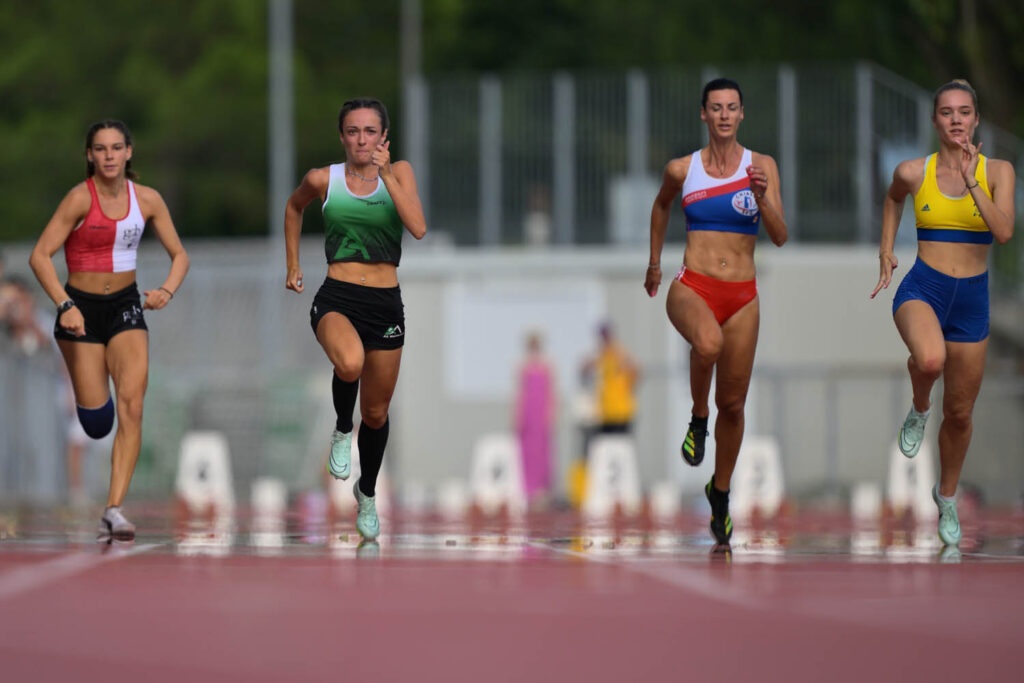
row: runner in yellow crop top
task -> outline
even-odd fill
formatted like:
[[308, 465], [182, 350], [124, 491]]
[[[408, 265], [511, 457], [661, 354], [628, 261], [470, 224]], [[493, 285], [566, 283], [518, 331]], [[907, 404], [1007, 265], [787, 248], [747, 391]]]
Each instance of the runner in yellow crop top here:
[[938, 437], [941, 467], [940, 480], [932, 492], [939, 509], [939, 536], [946, 545], [958, 546], [961, 536], [954, 498], [971, 436], [973, 407], [983, 378], [988, 335], [988, 292], [987, 261], [991, 243], [1005, 244], [1013, 234], [1015, 177], [1011, 163], [981, 156], [982, 143], [972, 143], [979, 120], [977, 96], [967, 81], [955, 80], [940, 87], [935, 94], [932, 120], [940, 143], [938, 152], [928, 157], [905, 161], [898, 165], [884, 203], [880, 255], [880, 277], [871, 297], [890, 284], [897, 261], [892, 251], [905, 197], [914, 195], [918, 240], [918, 259], [902, 281], [893, 300], [894, 323], [910, 352], [908, 367], [913, 390], [913, 404], [898, 434], [898, 446], [906, 457], [915, 457], [921, 445], [929, 412], [931, 388], [940, 375], [944, 377], [943, 418]]

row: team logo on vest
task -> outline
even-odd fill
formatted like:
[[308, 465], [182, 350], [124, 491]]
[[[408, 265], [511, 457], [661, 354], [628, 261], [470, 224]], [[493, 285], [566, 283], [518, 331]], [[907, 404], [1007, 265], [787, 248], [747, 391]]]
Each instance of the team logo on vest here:
[[401, 337], [405, 334], [404, 333], [400, 325], [392, 325], [387, 328], [382, 337], [386, 339]]
[[142, 228], [137, 226], [125, 228], [123, 234], [123, 238], [126, 248], [131, 249], [135, 247], [138, 243], [138, 239], [142, 232]]
[[741, 190], [734, 194], [731, 202], [735, 211], [744, 216], [753, 216], [758, 213], [758, 209], [754, 195], [751, 190]]

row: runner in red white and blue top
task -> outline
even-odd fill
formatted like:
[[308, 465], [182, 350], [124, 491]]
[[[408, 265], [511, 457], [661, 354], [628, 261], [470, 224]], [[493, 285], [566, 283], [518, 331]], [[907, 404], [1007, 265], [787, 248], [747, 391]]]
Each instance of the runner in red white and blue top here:
[[[99, 524], [101, 539], [134, 539], [135, 528], [120, 511], [140, 452], [143, 404], [148, 372], [148, 332], [142, 311], [166, 307], [186, 275], [190, 263], [163, 200], [156, 190], [135, 183], [130, 164], [133, 151], [130, 133], [123, 122], [108, 119], [94, 124], [86, 135], [86, 180], [69, 191], [44, 229], [33, 250], [29, 263], [43, 288], [58, 307], [54, 335], [68, 367], [82, 428], [91, 438], [100, 439], [112, 431], [116, 412], [117, 428], [113, 443], [110, 486], [106, 507]], [[136, 282], [137, 247], [147, 222], [171, 258], [170, 272], [160, 285], [140, 294]], [[61, 283], [51, 258], [63, 246], [68, 270], [67, 283]], [[113, 380], [114, 398], [109, 394]]]
[[780, 247], [787, 239], [776, 162], [770, 157], [742, 147], [737, 140], [737, 132], [744, 115], [742, 93], [737, 82], [718, 78], [704, 86], [700, 114], [708, 129], [709, 146], [667, 163], [661, 187], [652, 207], [650, 260], [644, 285], [650, 297], [656, 294], [662, 279], [660, 260], [673, 199], [681, 194], [688, 228], [683, 266], [671, 283], [666, 304], [669, 319], [691, 346], [690, 383], [693, 402], [692, 417], [681, 447], [683, 460], [694, 467], [702, 463], [710, 409], [708, 403], [712, 376], [716, 378], [715, 468], [705, 490], [711, 506], [711, 531], [720, 548], [728, 546], [733, 526], [728, 511], [728, 492], [744, 430], [744, 406], [751, 375], [759, 325], [759, 308], [753, 254], [761, 221], [772, 242]]

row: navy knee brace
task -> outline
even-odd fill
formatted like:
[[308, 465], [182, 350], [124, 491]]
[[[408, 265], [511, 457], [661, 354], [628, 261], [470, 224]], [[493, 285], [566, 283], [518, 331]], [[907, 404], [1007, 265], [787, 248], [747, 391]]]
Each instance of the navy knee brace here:
[[115, 412], [112, 398], [108, 397], [107, 403], [98, 408], [92, 409], [76, 406], [79, 421], [87, 435], [94, 439], [100, 439], [110, 433], [114, 422]]

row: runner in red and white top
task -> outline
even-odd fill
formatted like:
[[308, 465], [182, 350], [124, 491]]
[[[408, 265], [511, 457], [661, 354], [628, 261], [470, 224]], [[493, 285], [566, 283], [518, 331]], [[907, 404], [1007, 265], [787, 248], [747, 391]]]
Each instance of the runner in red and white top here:
[[[165, 204], [157, 190], [133, 183], [131, 135], [121, 121], [109, 120], [95, 123], [86, 134], [86, 180], [70, 190], [43, 231], [32, 252], [30, 264], [44, 290], [56, 304], [58, 313], [54, 334], [66, 362], [73, 385], [79, 420], [88, 436], [100, 439], [112, 430], [116, 408], [108, 390], [112, 379], [116, 401], [117, 429], [113, 444], [110, 491], [100, 526], [101, 538], [134, 538], [135, 528], [123, 515], [120, 507], [126, 494], [140, 450], [143, 403], [148, 371], [148, 332], [142, 311], [163, 309], [181, 286], [190, 264]], [[147, 222], [171, 259], [170, 271], [161, 284], [140, 294], [136, 284], [137, 247]], [[52, 258], [63, 246], [68, 269], [67, 283], [60, 283]]]

